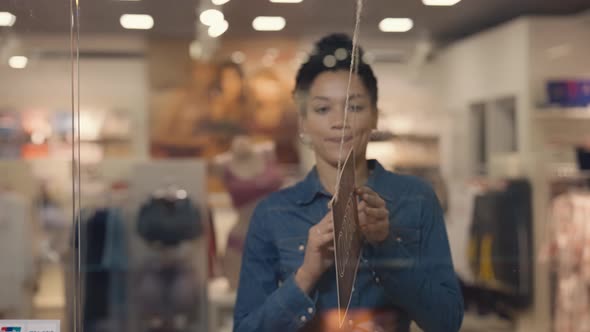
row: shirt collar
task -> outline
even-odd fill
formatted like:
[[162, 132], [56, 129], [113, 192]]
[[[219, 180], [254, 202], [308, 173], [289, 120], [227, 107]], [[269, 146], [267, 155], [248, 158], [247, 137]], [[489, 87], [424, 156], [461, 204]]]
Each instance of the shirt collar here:
[[[311, 170], [303, 181], [298, 184], [295, 189], [297, 196], [297, 204], [302, 205], [307, 205], [313, 202], [315, 198], [321, 195], [331, 197], [332, 195], [324, 189], [320, 181], [316, 166]], [[369, 169], [369, 176], [366, 185], [378, 193], [382, 192], [380, 182], [378, 181], [386, 171], [383, 167], [377, 160], [372, 159], [367, 161]]]

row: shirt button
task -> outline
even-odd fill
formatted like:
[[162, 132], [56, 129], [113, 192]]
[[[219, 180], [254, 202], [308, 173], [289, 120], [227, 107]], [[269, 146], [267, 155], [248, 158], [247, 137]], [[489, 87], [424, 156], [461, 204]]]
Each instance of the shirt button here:
[[305, 316], [301, 316], [300, 318], [301, 322], [306, 322], [307, 321], [307, 317]]
[[376, 283], [380, 283], [380, 278], [378, 277], [376, 277], [375, 280]]
[[399, 244], [400, 243], [402, 242], [402, 238], [401, 237], [397, 237], [396, 240]]
[[310, 306], [307, 310], [309, 314], [312, 314], [313, 312], [313, 308], [311, 307]]
[[304, 251], [305, 247], [303, 244], [300, 244], [298, 248], [300, 252], [301, 251]]

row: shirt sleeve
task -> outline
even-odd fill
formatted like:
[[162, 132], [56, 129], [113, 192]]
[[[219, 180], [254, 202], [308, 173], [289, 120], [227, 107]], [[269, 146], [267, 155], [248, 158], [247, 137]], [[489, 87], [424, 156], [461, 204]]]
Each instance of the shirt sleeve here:
[[[413, 257], [410, 253], [404, 251], [401, 243], [402, 239], [395, 231], [390, 219], [391, 230], [389, 236], [384, 242], [371, 247], [371, 264], [376, 283], [382, 287], [394, 305], [402, 309], [426, 332], [446, 332], [459, 331], [463, 317], [463, 299], [454, 270], [442, 210], [435, 196], [431, 193], [425, 196], [421, 210], [420, 233], [421, 233], [417, 257]], [[398, 264], [401, 260], [405, 264]]]
[[246, 238], [239, 283], [236, 306], [234, 314], [234, 332], [262, 332], [266, 331], [273, 332], [279, 331], [284, 332], [297, 331], [309, 322], [313, 317], [316, 311], [315, 302], [296, 285], [293, 275], [288, 278], [279, 286], [278, 264], [279, 264], [277, 248], [273, 243], [271, 234], [265, 227], [268, 216], [260, 206], [255, 211]]

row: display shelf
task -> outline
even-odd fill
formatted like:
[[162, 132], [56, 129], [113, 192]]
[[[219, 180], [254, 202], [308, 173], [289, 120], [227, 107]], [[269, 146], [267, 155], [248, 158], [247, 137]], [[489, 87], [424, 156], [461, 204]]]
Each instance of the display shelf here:
[[590, 120], [590, 107], [586, 108], [569, 108], [561, 109], [557, 108], [545, 109], [541, 109], [537, 110], [534, 116], [537, 120]]

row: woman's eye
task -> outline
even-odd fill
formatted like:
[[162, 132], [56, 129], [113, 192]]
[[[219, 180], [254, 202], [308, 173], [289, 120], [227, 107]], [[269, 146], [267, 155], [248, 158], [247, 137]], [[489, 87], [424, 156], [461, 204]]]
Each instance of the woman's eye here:
[[364, 106], [360, 105], [350, 105], [349, 107], [349, 111], [354, 112], [359, 112], [363, 110], [364, 110]]
[[329, 109], [328, 107], [315, 107], [314, 110], [315, 113], [322, 114], [326, 113]]

